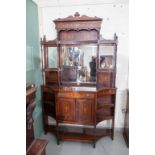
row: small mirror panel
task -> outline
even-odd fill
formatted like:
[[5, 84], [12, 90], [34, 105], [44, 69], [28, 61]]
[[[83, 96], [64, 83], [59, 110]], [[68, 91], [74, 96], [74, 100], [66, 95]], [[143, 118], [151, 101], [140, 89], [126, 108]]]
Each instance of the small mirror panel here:
[[57, 55], [58, 51], [57, 53], [57, 47], [48, 47], [47, 51], [48, 49], [48, 68], [57, 68], [58, 64], [58, 53]]
[[99, 50], [99, 69], [113, 69], [114, 67], [114, 46], [106, 46], [100, 45]]

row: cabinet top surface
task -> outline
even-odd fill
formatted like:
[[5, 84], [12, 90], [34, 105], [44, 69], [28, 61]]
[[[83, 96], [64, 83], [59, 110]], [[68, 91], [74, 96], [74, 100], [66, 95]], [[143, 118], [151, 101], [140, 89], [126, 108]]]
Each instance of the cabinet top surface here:
[[58, 90], [67, 91], [83, 91], [96, 92], [97, 88], [96, 90], [96, 87], [62, 87]]
[[57, 89], [54, 90], [56, 91], [60, 91], [58, 92], [62, 91], [66, 91], [67, 93], [67, 91], [82, 92], [97, 92], [102, 90], [106, 91], [107, 90], [116, 90], [116, 88], [105, 88], [99, 89], [96, 87], [69, 87], [63, 86]]

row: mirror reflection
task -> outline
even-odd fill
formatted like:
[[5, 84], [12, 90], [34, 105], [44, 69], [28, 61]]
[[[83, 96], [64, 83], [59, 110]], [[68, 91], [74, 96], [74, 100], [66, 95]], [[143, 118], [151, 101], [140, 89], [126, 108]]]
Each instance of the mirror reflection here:
[[57, 68], [58, 64], [58, 60], [57, 57], [58, 59], [57, 51], [57, 47], [49, 47], [47, 48], [48, 52], [48, 67], [51, 68]]
[[61, 49], [61, 58], [62, 76], [62, 81], [65, 82], [74, 82], [81, 83], [96, 82], [96, 62], [97, 50], [97, 46], [91, 45], [86, 45], [82, 46], [62, 46]]
[[114, 46], [100, 46], [99, 49], [99, 60], [100, 64], [99, 62], [99, 68], [102, 69], [112, 69], [114, 66], [114, 60], [113, 62], [114, 54]]

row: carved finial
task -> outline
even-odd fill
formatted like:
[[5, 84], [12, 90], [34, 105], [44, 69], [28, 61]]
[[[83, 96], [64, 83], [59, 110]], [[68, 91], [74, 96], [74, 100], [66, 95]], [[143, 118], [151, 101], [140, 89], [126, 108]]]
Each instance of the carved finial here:
[[77, 17], [81, 16], [80, 15], [79, 12], [75, 12], [74, 16]]
[[115, 32], [114, 36], [114, 40], [117, 40], [117, 36]]
[[46, 42], [46, 36], [44, 34], [43, 39], [43, 41]]

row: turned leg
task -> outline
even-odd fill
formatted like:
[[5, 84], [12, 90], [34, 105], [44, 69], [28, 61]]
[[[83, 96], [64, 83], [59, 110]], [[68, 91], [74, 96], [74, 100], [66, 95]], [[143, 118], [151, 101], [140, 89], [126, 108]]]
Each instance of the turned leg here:
[[111, 139], [114, 140], [114, 119], [112, 119], [112, 128]]
[[56, 133], [57, 137], [56, 135], [57, 139], [57, 145], [61, 144], [60, 143], [59, 140], [59, 124], [60, 123], [56, 122]]
[[111, 139], [114, 140], [114, 135], [113, 130], [112, 128]]
[[43, 114], [43, 124], [44, 130], [44, 134], [47, 134], [48, 130], [47, 128], [48, 122], [48, 116], [45, 114]]
[[96, 125], [94, 125], [94, 137], [93, 148], [97, 147], [96, 146]]
[[96, 142], [94, 142], [93, 147], [94, 148], [96, 148]]
[[57, 137], [57, 145], [61, 144], [60, 143], [59, 139]]

